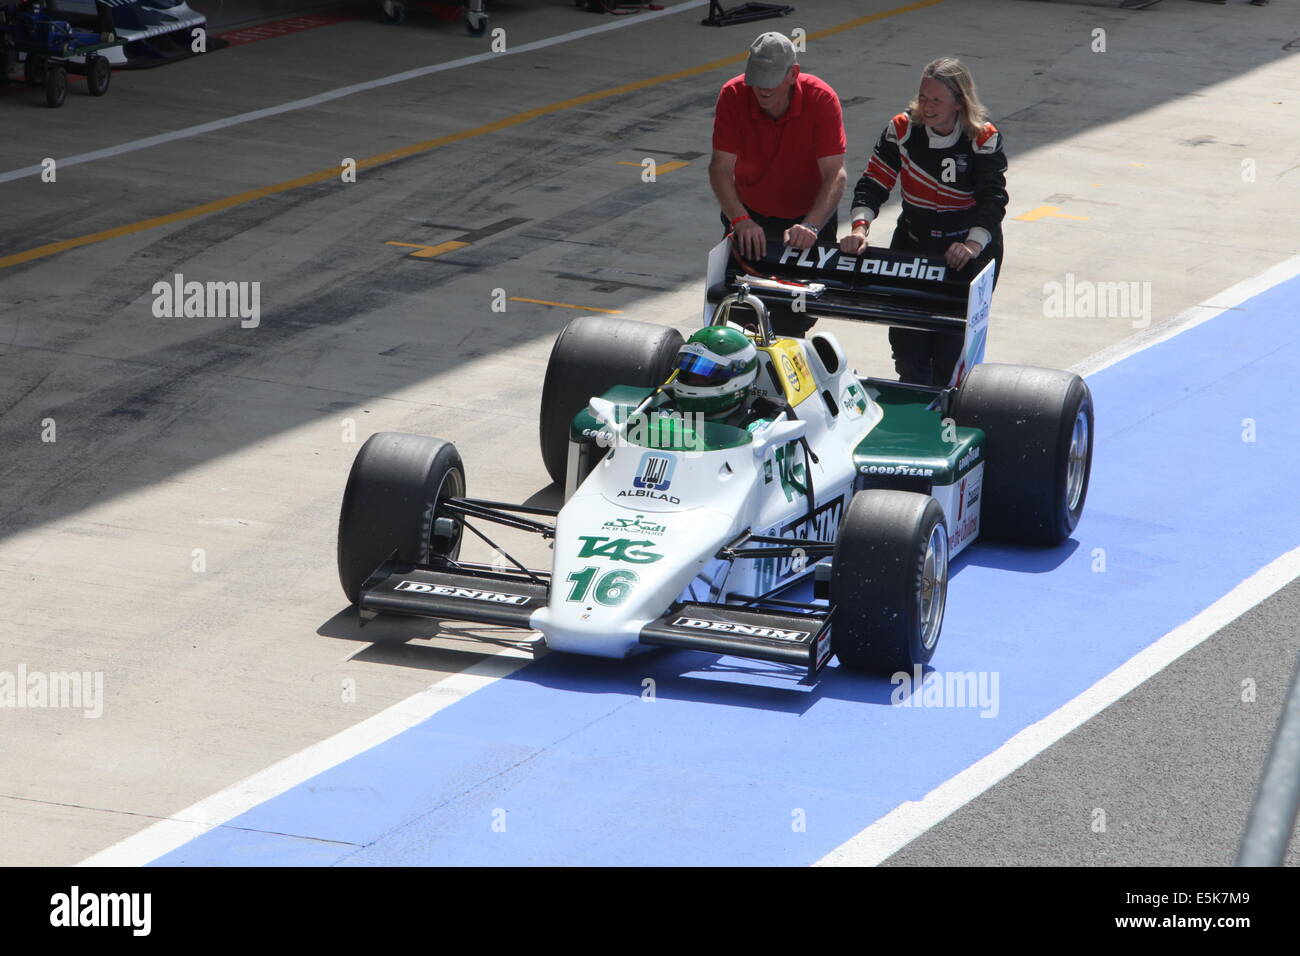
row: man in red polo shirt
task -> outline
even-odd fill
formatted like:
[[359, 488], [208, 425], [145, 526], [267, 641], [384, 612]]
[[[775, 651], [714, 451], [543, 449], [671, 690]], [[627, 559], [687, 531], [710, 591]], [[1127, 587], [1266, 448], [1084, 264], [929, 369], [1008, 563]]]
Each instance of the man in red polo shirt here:
[[833, 246], [837, 240], [837, 208], [847, 182], [844, 167], [846, 139], [838, 96], [829, 85], [812, 75], [801, 74], [792, 42], [779, 32], [762, 33], [751, 46], [745, 73], [726, 82], [719, 95], [715, 113], [710, 181], [728, 231], [734, 231], [738, 251], [747, 258], [761, 257], [766, 252], [766, 234], [779, 235], [790, 248], [807, 249], [818, 241]]

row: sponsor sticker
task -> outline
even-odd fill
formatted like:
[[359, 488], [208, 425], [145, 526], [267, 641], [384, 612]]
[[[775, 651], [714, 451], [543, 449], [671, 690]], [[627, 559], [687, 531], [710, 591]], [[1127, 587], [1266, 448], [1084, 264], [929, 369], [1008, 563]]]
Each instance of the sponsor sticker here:
[[858, 470], [863, 474], [900, 476], [933, 478], [935, 474], [934, 469], [901, 464], [893, 465], [862, 465]]
[[676, 465], [676, 456], [669, 454], [645, 452], [638, 465], [636, 476], [633, 480], [633, 486], [637, 489], [660, 492], [667, 491], [671, 484]]
[[673, 621], [672, 626], [697, 630], [702, 630], [799, 642], [806, 641], [810, 636], [810, 632], [798, 630], [790, 630], [764, 626], [686, 617], [679, 617]]
[[665, 525], [645, 520], [645, 515], [638, 514], [633, 518], [617, 518], [606, 522], [601, 526], [604, 530], [627, 531], [658, 536], [662, 536], [666, 530]]
[[817, 643], [815, 665], [815, 669], [819, 669], [825, 665], [831, 655], [832, 648], [831, 639], [831, 633], [829, 628], [826, 628]]
[[601, 557], [610, 560], [641, 564], [652, 563], [661, 559], [663, 555], [647, 549], [654, 544], [648, 540], [612, 539], [601, 536], [578, 536], [583, 543], [577, 554], [578, 558]]
[[522, 605], [528, 602], [528, 596], [487, 590], [434, 584], [404, 580], [394, 587], [394, 591], [435, 594], [441, 596], [469, 599], [501, 604]]
[[841, 406], [853, 417], [861, 417], [866, 411], [867, 407], [866, 396], [861, 386], [855, 383], [851, 383], [845, 387], [841, 395]]
[[[936, 263], [928, 258], [919, 256], [904, 262], [870, 256], [859, 257], [840, 254], [833, 249], [819, 249], [815, 247], [801, 251], [786, 247], [779, 259], [781, 265], [792, 264], [799, 267], [822, 270], [856, 271], [862, 274], [870, 274], [941, 281], [947, 277], [947, 268], [942, 262]], [[942, 237], [942, 230], [935, 234]]]

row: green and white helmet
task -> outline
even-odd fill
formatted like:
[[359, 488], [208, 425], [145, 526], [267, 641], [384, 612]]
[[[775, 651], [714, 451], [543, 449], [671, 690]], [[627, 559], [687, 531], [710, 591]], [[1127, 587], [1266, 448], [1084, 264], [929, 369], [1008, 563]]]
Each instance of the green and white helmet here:
[[758, 356], [753, 342], [740, 330], [726, 326], [708, 326], [693, 333], [678, 353], [677, 375], [670, 388], [681, 411], [715, 416], [730, 412], [742, 403], [757, 376]]

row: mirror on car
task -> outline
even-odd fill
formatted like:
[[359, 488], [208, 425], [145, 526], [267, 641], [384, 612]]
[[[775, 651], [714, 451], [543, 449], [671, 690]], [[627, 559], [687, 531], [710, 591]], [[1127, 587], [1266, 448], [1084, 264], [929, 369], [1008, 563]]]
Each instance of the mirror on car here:
[[807, 425], [805, 421], [797, 419], [780, 419], [763, 428], [756, 430], [753, 435], [756, 450], [764, 448], [774, 444], [780, 444], [799, 439], [806, 433]]

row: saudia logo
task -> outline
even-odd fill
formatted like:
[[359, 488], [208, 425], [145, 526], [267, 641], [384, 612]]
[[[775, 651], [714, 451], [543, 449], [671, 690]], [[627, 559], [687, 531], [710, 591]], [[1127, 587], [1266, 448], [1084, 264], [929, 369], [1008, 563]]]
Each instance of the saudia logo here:
[[839, 254], [835, 247], [827, 248], [817, 247], [800, 251], [786, 247], [779, 260], [782, 265], [788, 264], [793, 257], [796, 266], [824, 270], [832, 268], [838, 271], [857, 271], [861, 273], [940, 281], [946, 278], [946, 266], [933, 263], [923, 257], [915, 257], [911, 262], [900, 262], [867, 257], [861, 258]]

